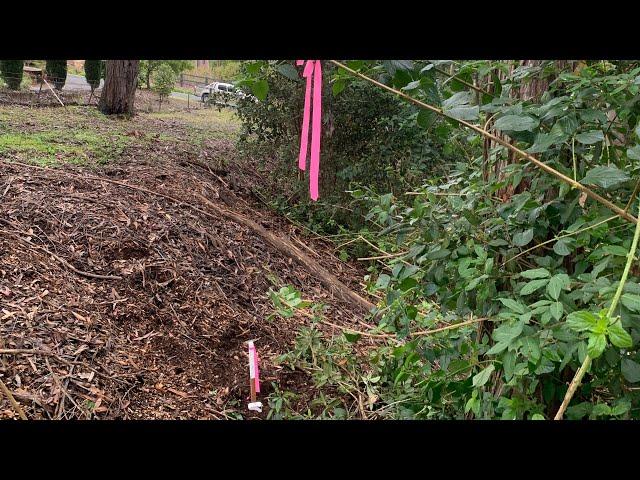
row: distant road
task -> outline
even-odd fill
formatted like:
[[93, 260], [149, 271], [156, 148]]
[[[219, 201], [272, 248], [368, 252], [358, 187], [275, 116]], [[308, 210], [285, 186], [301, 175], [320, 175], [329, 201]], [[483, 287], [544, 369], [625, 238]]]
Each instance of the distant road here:
[[[84, 76], [68, 74], [66, 80], [63, 91], [90, 91], [91, 89]], [[39, 84], [31, 87], [31, 90], [38, 91], [40, 88]], [[104, 81], [105, 80], [101, 79], [100, 84], [98, 88], [102, 88], [104, 85]]]
[[188, 94], [181, 92], [172, 92], [170, 96], [172, 98], [180, 100], [187, 101], [188, 98], [190, 102], [200, 102], [201, 98], [197, 96], [192, 94]]
[[[62, 91], [90, 91], [90, 87], [84, 76], [68, 74]], [[200, 97], [192, 94], [188, 94], [181, 92], [172, 92], [170, 96], [175, 99], [186, 101], [197, 102], [201, 101]], [[31, 87], [31, 90], [38, 91], [40, 88], [39, 84]], [[104, 85], [104, 79], [101, 79], [100, 86], [97, 88], [102, 88]]]

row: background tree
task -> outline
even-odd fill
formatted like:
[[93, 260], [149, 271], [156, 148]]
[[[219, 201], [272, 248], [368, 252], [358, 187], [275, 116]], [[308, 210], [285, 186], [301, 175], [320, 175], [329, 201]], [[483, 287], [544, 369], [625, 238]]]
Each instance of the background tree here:
[[46, 73], [48, 78], [52, 80], [56, 89], [62, 90], [66, 81], [67, 73], [67, 60], [47, 60], [46, 65]]
[[105, 82], [98, 107], [100, 111], [106, 114], [134, 114], [134, 107], [135, 95], [138, 77], [139, 66], [140, 60], [106, 60]]
[[99, 87], [100, 83], [101, 76], [101, 72], [102, 60], [86, 60], [84, 66], [86, 79], [91, 88], [91, 96], [93, 96], [94, 90]]
[[171, 94], [176, 81], [176, 75], [173, 69], [168, 64], [163, 64], [158, 69], [154, 77], [154, 85], [153, 89], [159, 94], [160, 102], [160, 109], [161, 107], [163, 98]]
[[18, 90], [22, 81], [23, 75], [24, 60], [2, 60], [0, 63], [0, 68], [3, 79], [9, 88], [13, 90]]
[[141, 60], [140, 63], [139, 75], [140, 79], [139, 81], [145, 85], [147, 89], [152, 89], [152, 80], [154, 75], [162, 65], [167, 65], [177, 75], [193, 67], [193, 62], [190, 60]]

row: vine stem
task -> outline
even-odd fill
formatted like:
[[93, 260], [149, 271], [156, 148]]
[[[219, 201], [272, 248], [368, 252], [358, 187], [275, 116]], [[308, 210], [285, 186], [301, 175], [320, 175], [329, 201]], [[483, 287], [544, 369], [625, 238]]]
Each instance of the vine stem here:
[[[627, 255], [627, 261], [617, 289], [607, 314], [607, 318], [612, 318], [623, 291], [637, 248], [640, 235], [640, 222], [637, 222], [631, 247]], [[562, 403], [553, 420], [562, 420], [563, 415], [582, 380], [586, 372], [589, 368], [592, 362], [592, 358], [587, 354], [581, 366], [572, 380], [566, 393]]]
[[350, 73], [397, 95], [421, 107], [460, 124], [488, 138], [512, 151], [521, 157], [562, 181], [585, 193], [589, 197], [605, 206], [614, 212], [619, 216], [635, 224], [638, 224], [638, 219], [610, 201], [601, 196], [591, 189], [549, 166], [530, 154], [478, 126], [452, 116], [446, 113], [442, 110], [429, 104], [423, 102], [400, 91], [375, 80], [335, 60], [328, 61]]

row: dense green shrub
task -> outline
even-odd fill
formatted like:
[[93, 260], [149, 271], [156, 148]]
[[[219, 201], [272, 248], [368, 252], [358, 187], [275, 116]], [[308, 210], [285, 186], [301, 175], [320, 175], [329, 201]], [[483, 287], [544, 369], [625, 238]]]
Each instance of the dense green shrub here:
[[169, 67], [174, 73], [176, 77], [184, 71], [192, 67], [192, 61], [188, 60], [141, 60], [139, 69], [138, 82], [139, 86], [144, 85], [147, 89], [152, 89], [152, 82], [159, 69], [164, 65]]
[[98, 88], [100, 84], [100, 80], [102, 76], [102, 69], [101, 71], [102, 61], [100, 60], [86, 60], [84, 66], [86, 81], [90, 85], [92, 90]]
[[64, 86], [66, 81], [67, 73], [67, 60], [47, 60], [46, 65], [46, 72], [47, 76], [53, 83], [56, 89], [61, 90]]
[[[640, 272], [635, 261], [615, 309], [610, 309], [628, 258], [635, 226], [573, 187], [523, 160], [517, 161], [502, 145], [487, 146], [482, 136], [449, 120], [428, 124], [417, 118], [440, 141], [439, 148], [458, 159], [445, 167], [443, 174], [417, 181], [408, 192], [375, 191], [365, 186], [351, 192], [367, 212], [368, 223], [351, 241], [365, 237], [375, 246], [378, 259], [370, 264], [366, 287], [378, 297], [379, 316], [367, 320], [377, 328], [362, 335], [352, 331], [331, 339], [314, 327], [302, 329], [294, 349], [282, 361], [307, 372], [321, 392], [307, 404], [297, 404], [288, 392], [276, 391], [269, 401], [277, 417], [298, 417], [311, 410], [311, 417], [535, 419], [554, 418], [575, 373], [588, 356], [594, 359], [564, 416], [569, 419], [596, 418], [640, 418]], [[572, 71], [548, 61], [534, 67], [505, 62], [460, 62], [456, 67], [466, 81], [490, 77], [495, 88], [492, 95], [479, 95], [446, 76], [436, 85], [442, 98], [439, 102], [420, 77], [434, 65], [408, 65], [399, 76], [395, 63], [374, 70], [386, 82], [445, 110], [450, 115], [482, 126], [493, 122], [495, 130], [507, 134], [515, 145], [536, 155], [541, 161], [637, 215], [640, 166], [640, 67], [638, 62], [585, 62]], [[551, 83], [541, 96], [521, 98], [522, 87], [540, 74], [550, 75]], [[356, 343], [376, 334], [374, 347]]]
[[2, 76], [2, 78], [8, 87], [13, 90], [19, 90], [22, 82], [23, 76], [24, 60], [2, 60], [0, 63], [0, 69]]
[[361, 224], [364, 211], [351, 211], [338, 205], [348, 199], [346, 192], [356, 182], [382, 189], [397, 189], [413, 176], [420, 176], [431, 169], [435, 161], [433, 143], [425, 131], [415, 123], [416, 110], [368, 83], [355, 81], [335, 89], [328, 81], [334, 69], [327, 64], [324, 71], [322, 143], [320, 189], [320, 202], [311, 210], [308, 198], [308, 179], [299, 177], [297, 166], [300, 140], [305, 84], [291, 63], [262, 62], [243, 62], [243, 75], [238, 85], [256, 96], [259, 100], [247, 98], [239, 102], [238, 113], [243, 127], [239, 145], [246, 154], [256, 158], [261, 168], [268, 173], [272, 181], [271, 197], [277, 196], [281, 205], [295, 209], [300, 217], [329, 232], [341, 224], [355, 226]]

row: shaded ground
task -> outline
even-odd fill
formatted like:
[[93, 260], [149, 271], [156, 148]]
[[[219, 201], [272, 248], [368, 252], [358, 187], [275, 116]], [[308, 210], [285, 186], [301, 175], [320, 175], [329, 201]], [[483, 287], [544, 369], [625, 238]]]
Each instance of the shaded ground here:
[[[297, 228], [258, 207], [234, 171], [233, 135], [237, 127], [232, 113], [210, 110], [142, 113], [130, 121], [105, 118], [90, 107], [32, 108], [14, 106], [0, 108], [0, 375], [30, 418], [214, 418], [265, 417], [268, 411], [254, 415], [246, 409], [248, 390], [246, 340], [256, 338], [262, 364], [263, 399], [272, 391], [271, 382], [298, 391], [309, 390], [303, 376], [284, 373], [273, 366], [273, 358], [289, 349], [298, 326], [309, 321], [303, 317], [266, 320], [273, 310], [266, 291], [292, 283], [307, 298], [327, 305], [327, 318], [338, 324], [352, 324], [359, 313], [332, 298], [308, 272], [264, 243], [255, 233], [223, 218], [214, 220], [189, 208], [187, 204], [212, 212], [193, 193], [244, 214], [273, 232], [291, 237], [356, 292], [363, 272], [335, 258], [329, 245], [303, 236]], [[114, 179], [168, 194], [183, 200], [181, 204], [109, 183], [88, 179], [88, 175]], [[0, 399], [0, 418], [16, 416], [6, 399]], [[54, 168], [36, 170], [11, 162], [25, 162]]]

